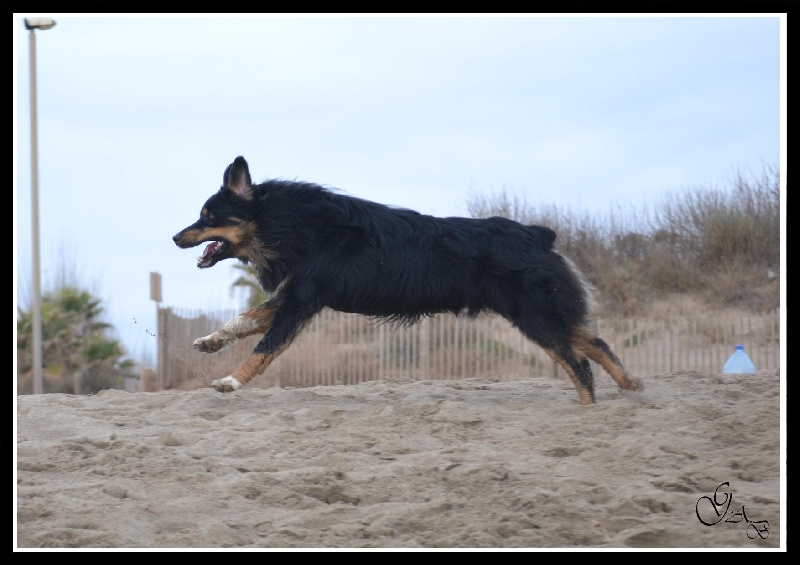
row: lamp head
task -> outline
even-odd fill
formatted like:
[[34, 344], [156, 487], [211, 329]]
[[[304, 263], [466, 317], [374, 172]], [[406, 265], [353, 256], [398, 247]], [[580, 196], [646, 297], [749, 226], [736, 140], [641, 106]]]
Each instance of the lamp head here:
[[52, 19], [46, 18], [41, 18], [36, 17], [32, 18], [25, 18], [24, 21], [26, 29], [31, 30], [37, 29], [42, 30], [46, 30], [50, 29], [56, 25], [56, 21]]

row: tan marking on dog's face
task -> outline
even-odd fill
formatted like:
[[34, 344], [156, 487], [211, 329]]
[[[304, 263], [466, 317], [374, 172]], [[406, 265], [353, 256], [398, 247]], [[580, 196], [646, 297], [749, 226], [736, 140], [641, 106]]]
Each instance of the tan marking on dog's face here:
[[203, 239], [222, 239], [235, 246], [242, 246], [249, 242], [252, 237], [253, 230], [247, 230], [243, 229], [243, 225], [229, 226], [209, 228], [202, 230]]
[[234, 226], [204, 227], [198, 227], [185, 231], [180, 238], [180, 242], [186, 246], [195, 246], [207, 241], [218, 240], [223, 240], [235, 247], [242, 247], [250, 244], [254, 237], [255, 228], [253, 224], [248, 222], [243, 222]]

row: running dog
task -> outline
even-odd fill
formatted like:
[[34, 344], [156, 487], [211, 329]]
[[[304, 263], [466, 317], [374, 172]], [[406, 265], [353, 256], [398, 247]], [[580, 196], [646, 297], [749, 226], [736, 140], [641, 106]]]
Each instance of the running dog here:
[[222, 260], [234, 258], [253, 265], [268, 299], [262, 304], [233, 318], [212, 334], [194, 340], [193, 347], [211, 354], [244, 337], [263, 333], [251, 356], [229, 375], [211, 382], [218, 392], [235, 392], [264, 371], [323, 307], [408, 324], [442, 312], [474, 316], [486, 310], [504, 316], [565, 369], [577, 390], [581, 405], [595, 403], [594, 381], [589, 358], [603, 367], [623, 390], [643, 390], [642, 381], [629, 375], [608, 344], [588, 328], [592, 305], [591, 288], [574, 263], [554, 250], [555, 232], [547, 227], [521, 224], [502, 217], [479, 219], [454, 217], [438, 218], [353, 197], [316, 184], [273, 179], [253, 185], [246, 160], [240, 155], [224, 170], [222, 187], [203, 204], [199, 219], [172, 237], [179, 248], [190, 248], [209, 242], [196, 264], [201, 269], [210, 268]]

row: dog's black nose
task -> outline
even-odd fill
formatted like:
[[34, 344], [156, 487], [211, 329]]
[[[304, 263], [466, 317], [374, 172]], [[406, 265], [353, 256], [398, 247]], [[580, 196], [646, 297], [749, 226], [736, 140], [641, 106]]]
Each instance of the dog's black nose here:
[[180, 237], [180, 232], [172, 237], [173, 241], [177, 244]]

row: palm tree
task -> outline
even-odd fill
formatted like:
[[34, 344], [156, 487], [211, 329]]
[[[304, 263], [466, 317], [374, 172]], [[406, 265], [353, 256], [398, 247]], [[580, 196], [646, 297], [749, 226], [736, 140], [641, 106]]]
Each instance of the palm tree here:
[[[125, 352], [118, 341], [105, 338], [103, 333], [112, 326], [99, 320], [103, 311], [100, 300], [74, 287], [65, 286], [52, 293], [46, 293], [42, 298], [42, 357], [44, 373], [51, 376], [59, 385], [59, 390], [80, 394], [84, 392], [94, 392], [120, 384], [122, 375], [133, 367], [133, 362], [122, 358]], [[24, 375], [32, 370], [32, 311], [18, 309], [17, 331], [18, 375]], [[73, 381], [71, 387], [64, 382], [71, 376]]]

